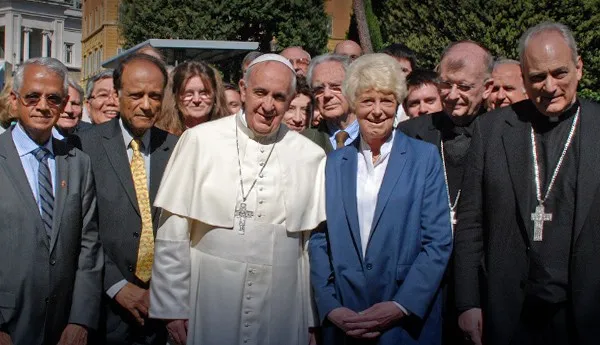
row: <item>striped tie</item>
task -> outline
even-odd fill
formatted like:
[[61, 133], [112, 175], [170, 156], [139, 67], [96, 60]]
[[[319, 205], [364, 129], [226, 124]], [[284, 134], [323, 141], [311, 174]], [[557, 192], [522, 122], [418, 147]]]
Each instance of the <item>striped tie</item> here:
[[48, 166], [48, 159], [50, 152], [45, 148], [39, 147], [32, 152], [39, 162], [38, 177], [38, 188], [39, 202], [41, 206], [41, 215], [47, 235], [50, 239], [52, 233], [53, 211], [54, 200], [52, 182], [50, 170]]

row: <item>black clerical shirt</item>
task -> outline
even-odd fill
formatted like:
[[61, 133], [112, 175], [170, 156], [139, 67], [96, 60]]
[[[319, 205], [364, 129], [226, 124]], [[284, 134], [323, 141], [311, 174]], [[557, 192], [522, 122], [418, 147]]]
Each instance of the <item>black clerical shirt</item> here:
[[[578, 161], [579, 157], [579, 134], [580, 130], [579, 125], [575, 131], [571, 144], [567, 151], [553, 187], [544, 203], [546, 213], [552, 213], [552, 221], [544, 221], [543, 240], [534, 242], [531, 237], [532, 249], [530, 253], [530, 262], [527, 293], [542, 299], [550, 303], [559, 303], [567, 300], [567, 295], [569, 259], [574, 223]], [[579, 103], [576, 103], [554, 121], [532, 109], [531, 123], [534, 130], [538, 154], [538, 164], [540, 171], [542, 198], [546, 192], [555, 168], [561, 155], [568, 137]], [[530, 209], [533, 214], [537, 205], [534, 171], [532, 166]], [[531, 147], [522, 149], [530, 151], [528, 155], [533, 163]]]

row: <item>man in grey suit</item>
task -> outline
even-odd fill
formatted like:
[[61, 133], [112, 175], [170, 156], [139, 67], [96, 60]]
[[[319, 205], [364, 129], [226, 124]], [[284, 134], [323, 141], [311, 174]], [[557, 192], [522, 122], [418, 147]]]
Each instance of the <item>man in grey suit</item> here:
[[160, 111], [164, 91], [167, 81], [167, 73], [162, 62], [149, 55], [137, 54], [125, 58], [115, 70], [113, 76], [115, 92], [110, 97], [118, 97], [120, 116], [80, 134], [83, 151], [90, 155], [98, 189], [99, 232], [105, 249], [104, 305], [106, 315], [101, 344], [166, 344], [166, 329], [162, 322], [147, 319], [149, 298], [148, 291], [153, 252], [153, 241], [158, 224], [159, 210], [152, 207], [164, 170], [177, 140], [175, 136], [153, 126]]
[[15, 74], [11, 102], [19, 117], [18, 124], [0, 135], [0, 287], [0, 344], [28, 345], [33, 344], [87, 344], [88, 332], [97, 328], [102, 294], [103, 251], [98, 238], [96, 196], [90, 160], [86, 154], [51, 136], [52, 130], [67, 102], [67, 68], [54, 58], [34, 58], [21, 64]]

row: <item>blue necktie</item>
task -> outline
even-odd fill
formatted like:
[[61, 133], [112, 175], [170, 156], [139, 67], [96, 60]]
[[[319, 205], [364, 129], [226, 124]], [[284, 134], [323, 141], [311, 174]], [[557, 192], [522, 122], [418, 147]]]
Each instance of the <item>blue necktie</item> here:
[[50, 152], [45, 148], [40, 147], [32, 152], [39, 162], [38, 179], [38, 186], [39, 200], [41, 207], [41, 216], [48, 236], [50, 239], [52, 232], [53, 208], [54, 200], [51, 175], [48, 164], [48, 159]]

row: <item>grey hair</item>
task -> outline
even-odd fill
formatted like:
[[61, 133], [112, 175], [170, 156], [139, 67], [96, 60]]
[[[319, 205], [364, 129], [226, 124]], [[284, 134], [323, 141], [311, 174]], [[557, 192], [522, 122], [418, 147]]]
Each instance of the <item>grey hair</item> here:
[[253, 60], [262, 55], [263, 55], [263, 53], [258, 51], [252, 51], [248, 53], [247, 53], [243, 59], [242, 63], [242, 67], [247, 65], [251, 63]]
[[63, 94], [66, 95], [68, 94], [68, 71], [65, 65], [57, 59], [49, 57], [39, 57], [33, 58], [27, 60], [17, 67], [14, 75], [13, 84], [13, 90], [18, 92], [23, 84], [24, 76], [24, 72], [27, 66], [34, 65], [40, 66], [44, 67], [53, 72], [63, 79]]
[[84, 91], [82, 88], [73, 78], [69, 77], [68, 78], [68, 86], [71, 87], [77, 91], [79, 95], [81, 103], [83, 101], [84, 97]]
[[312, 87], [312, 85], [314, 70], [319, 64], [331, 61], [337, 62], [341, 64], [345, 72], [347, 71], [349, 66], [351, 62], [349, 57], [344, 55], [336, 54], [324, 54], [316, 57], [312, 60], [309, 66], [307, 74], [307, 81], [309, 86]]
[[[296, 85], [297, 79], [295, 71], [291, 70], [290, 71], [292, 74], [292, 79], [289, 87], [290, 95], [295, 95], [296, 91]], [[263, 62], [250, 66], [246, 71], [246, 72], [243, 77], [244, 82], [246, 86], [250, 85], [249, 80], [250, 80], [250, 76], [254, 68], [258, 65], [262, 63]], [[268, 61], [263, 61], [266, 62], [276, 62], [278, 61], [266, 60]]]
[[86, 83], [85, 98], [89, 100], [92, 96], [92, 94], [95, 84], [100, 80], [109, 78], [113, 78], [113, 69], [105, 69], [98, 73], [88, 80], [87, 85]]
[[528, 29], [521, 37], [519, 41], [519, 56], [521, 64], [523, 63], [524, 55], [526, 49], [532, 37], [536, 36], [543, 32], [555, 32], [560, 34], [566, 42], [571, 51], [571, 56], [574, 63], [577, 64], [578, 58], [578, 47], [572, 32], [566, 25], [559, 23], [547, 21], [549, 22], [543, 22]]
[[520, 66], [520, 62], [516, 60], [512, 59], [509, 59], [500, 57], [501, 58], [497, 58], [494, 63], [494, 69], [498, 66], [507, 64], [511, 64], [518, 65]]

